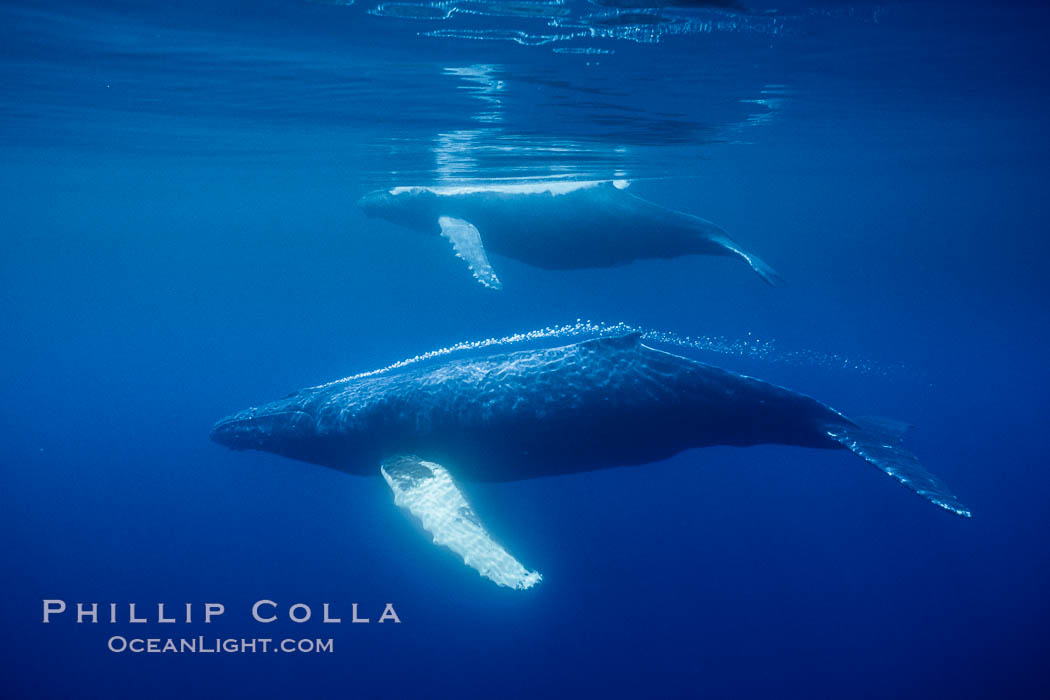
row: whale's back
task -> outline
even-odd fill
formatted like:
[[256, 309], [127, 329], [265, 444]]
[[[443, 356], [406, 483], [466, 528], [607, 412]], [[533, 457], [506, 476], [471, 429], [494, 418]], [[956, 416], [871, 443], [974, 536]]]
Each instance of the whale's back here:
[[376, 459], [408, 450], [454, 466], [458, 476], [481, 480], [499, 481], [660, 461], [687, 448], [718, 444], [745, 445], [767, 442], [836, 447], [813, 426], [837, 414], [813, 399], [769, 384], [645, 346], [635, 334], [591, 340], [562, 347], [517, 352], [368, 377], [319, 390], [309, 390], [301, 400], [303, 412], [315, 416], [316, 434], [302, 448], [309, 454], [298, 457], [351, 472], [372, 473]]

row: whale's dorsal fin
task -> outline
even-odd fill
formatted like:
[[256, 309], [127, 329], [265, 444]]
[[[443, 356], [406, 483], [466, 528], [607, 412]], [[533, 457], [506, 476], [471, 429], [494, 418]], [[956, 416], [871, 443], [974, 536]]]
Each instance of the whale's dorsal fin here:
[[448, 239], [452, 244], [457, 256], [465, 260], [478, 281], [489, 288], [498, 290], [502, 288], [502, 284], [498, 278], [489, 262], [477, 228], [465, 220], [442, 216], [438, 220], [441, 230], [441, 235]]
[[502, 586], [523, 590], [537, 584], [542, 578], [538, 572], [529, 571], [492, 539], [444, 467], [434, 462], [425, 461], [414, 455], [401, 455], [382, 462], [381, 472], [394, 494], [395, 504], [407, 510], [420, 520], [423, 526], [433, 537], [435, 544], [444, 546], [463, 557], [464, 563], [478, 571], [482, 576]]

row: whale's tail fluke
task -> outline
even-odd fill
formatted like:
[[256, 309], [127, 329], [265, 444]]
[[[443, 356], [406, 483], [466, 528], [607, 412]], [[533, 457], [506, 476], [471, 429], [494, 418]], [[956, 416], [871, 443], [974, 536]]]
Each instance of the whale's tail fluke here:
[[750, 254], [742, 256], [749, 263], [752, 269], [765, 281], [771, 286], [777, 287], [786, 285], [786, 282], [782, 276], [773, 268], [760, 258]]
[[940, 479], [927, 471], [915, 456], [899, 444], [910, 426], [904, 423], [885, 418], [858, 418], [846, 423], [836, 424], [827, 428], [827, 435], [831, 438], [931, 502], [962, 517], [971, 517], [971, 512], [956, 497]]
[[744, 260], [768, 284], [775, 287], [782, 286], [786, 283], [783, 277], [764, 261], [756, 255], [744, 250], [738, 243], [726, 235], [710, 236], [711, 241], [722, 247], [727, 254], [734, 255]]

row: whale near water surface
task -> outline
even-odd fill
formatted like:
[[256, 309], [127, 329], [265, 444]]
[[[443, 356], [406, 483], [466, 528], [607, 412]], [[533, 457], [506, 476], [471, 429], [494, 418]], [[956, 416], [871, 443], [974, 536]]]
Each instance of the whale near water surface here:
[[437, 544], [447, 546], [483, 576], [502, 586], [525, 590], [541, 580], [540, 573], [526, 568], [492, 538], [457, 486], [457, 481], [510, 481], [661, 461], [687, 449], [718, 445], [743, 446], [771, 443], [802, 447], [849, 451], [942, 508], [968, 518], [971, 512], [900, 443], [906, 426], [893, 420], [850, 418], [809, 396], [646, 345], [636, 332], [558, 346], [415, 364], [409, 362], [296, 392], [283, 399], [236, 413], [216, 423], [210, 437], [229, 448], [265, 451], [359, 475], [382, 475], [392, 490], [395, 503], [418, 518]]
[[750, 253], [712, 222], [649, 202], [628, 192], [628, 181], [552, 181], [539, 183], [438, 186], [405, 186], [373, 192], [362, 197], [359, 204], [365, 213], [422, 233], [447, 238], [457, 256], [465, 261], [479, 283], [496, 290], [503, 286], [488, 257], [489, 251], [540, 268], [552, 270], [613, 267], [644, 259], [673, 258], [689, 255], [731, 256], [743, 261], [769, 285], [782, 284], [780, 275], [756, 255]]

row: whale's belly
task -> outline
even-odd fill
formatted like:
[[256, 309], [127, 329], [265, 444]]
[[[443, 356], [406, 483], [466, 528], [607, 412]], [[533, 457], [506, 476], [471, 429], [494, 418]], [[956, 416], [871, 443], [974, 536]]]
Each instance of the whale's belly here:
[[[507, 481], [649, 463], [665, 459], [683, 450], [699, 445], [696, 434], [672, 415], [649, 415], [642, 417], [610, 414], [605, 416], [589, 416], [584, 420], [560, 419], [539, 421], [519, 420], [504, 426], [494, 425], [456, 430], [443, 430], [408, 441], [413, 451], [449, 465], [462, 478], [481, 481]], [[401, 438], [396, 449], [403, 450], [407, 442]]]

